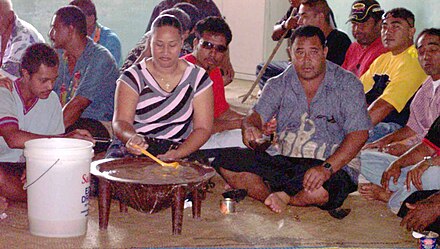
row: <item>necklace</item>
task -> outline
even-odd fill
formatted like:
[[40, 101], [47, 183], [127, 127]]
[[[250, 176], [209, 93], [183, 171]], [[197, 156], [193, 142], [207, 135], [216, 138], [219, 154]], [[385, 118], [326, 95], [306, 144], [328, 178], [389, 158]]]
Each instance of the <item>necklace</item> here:
[[[170, 91], [172, 89], [172, 85], [169, 81], [169, 79], [167, 80], [166, 81], [162, 74], [153, 61], [152, 65], [155, 70], [155, 73], [158, 78], [160, 81], [159, 85], [163, 85], [165, 90], [168, 91]], [[177, 69], [177, 64], [176, 67]], [[174, 72], [176, 71], [175, 69]]]
[[164, 81], [164, 78], [161, 78], [162, 82], [165, 82], [165, 88], [168, 92], [170, 89], [170, 84], [169, 83]]

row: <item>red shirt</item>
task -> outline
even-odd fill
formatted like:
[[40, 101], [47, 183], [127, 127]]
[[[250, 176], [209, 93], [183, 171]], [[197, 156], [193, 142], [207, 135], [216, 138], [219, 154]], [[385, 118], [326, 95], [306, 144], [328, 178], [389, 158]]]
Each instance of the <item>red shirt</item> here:
[[379, 56], [384, 53], [389, 51], [384, 48], [382, 43], [380, 37], [371, 44], [364, 49], [358, 42], [352, 42], [346, 53], [344, 63], [343, 61], [342, 68], [343, 68], [354, 73], [358, 77], [362, 76], [369, 68], [371, 63]]
[[[212, 70], [209, 74], [210, 78], [213, 82], [212, 89], [213, 87], [214, 103], [214, 118], [218, 118], [220, 116], [226, 111], [229, 109], [229, 105], [226, 100], [225, 95], [224, 84], [222, 76], [220, 69], [217, 66], [216, 68]], [[186, 60], [191, 63], [195, 64], [196, 63], [196, 59], [192, 54], [188, 54], [182, 57], [182, 58]]]

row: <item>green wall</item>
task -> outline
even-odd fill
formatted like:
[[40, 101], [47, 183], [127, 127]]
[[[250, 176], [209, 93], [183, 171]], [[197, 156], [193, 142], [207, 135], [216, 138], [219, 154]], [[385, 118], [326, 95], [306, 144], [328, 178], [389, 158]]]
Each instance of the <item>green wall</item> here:
[[[128, 52], [142, 36], [146, 28], [149, 18], [154, 7], [161, 0], [94, 0], [97, 9], [98, 21], [116, 32], [120, 38], [122, 45], [122, 56], [124, 59]], [[51, 19], [55, 11], [60, 7], [68, 4], [71, 0], [12, 0], [14, 9], [18, 16], [22, 19], [34, 25], [43, 35], [48, 43], [49, 41], [47, 36]]]
[[[119, 36], [122, 42], [123, 58], [127, 53], [144, 33], [147, 23], [153, 8], [161, 0], [94, 0], [97, 7], [98, 19], [104, 25], [114, 30]], [[12, 0], [15, 10], [19, 17], [31, 23], [47, 38], [50, 22], [54, 12], [61, 6], [68, 4], [69, 0]], [[424, 28], [431, 27], [440, 27], [440, 16], [435, 12], [440, 10], [440, 0], [384, 0], [379, 1], [384, 9], [388, 10], [395, 7], [404, 7], [409, 9], [416, 15], [416, 22], [417, 34]], [[345, 23], [350, 11], [351, 3], [355, 0], [327, 0], [334, 11], [338, 28], [343, 30], [353, 39], [351, 35], [351, 27], [350, 23]], [[241, 1], [239, 0], [228, 0], [231, 1]]]

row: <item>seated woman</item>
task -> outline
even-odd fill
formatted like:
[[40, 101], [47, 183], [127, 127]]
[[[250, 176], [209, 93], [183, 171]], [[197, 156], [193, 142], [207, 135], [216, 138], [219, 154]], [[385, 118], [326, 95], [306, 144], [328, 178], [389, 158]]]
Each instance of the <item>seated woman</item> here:
[[124, 157], [130, 154], [141, 155], [140, 150], [135, 145], [147, 149], [153, 154], [163, 159], [179, 159], [187, 157], [192, 153], [197, 151], [210, 137], [213, 124], [213, 99], [212, 82], [204, 69], [179, 58], [180, 50], [183, 42], [181, 24], [173, 15], [161, 15], [153, 22], [152, 35], [150, 42], [152, 57], [141, 61], [127, 69], [118, 79], [115, 97], [115, 108], [113, 120], [113, 127], [116, 138], [107, 153], [107, 157]]

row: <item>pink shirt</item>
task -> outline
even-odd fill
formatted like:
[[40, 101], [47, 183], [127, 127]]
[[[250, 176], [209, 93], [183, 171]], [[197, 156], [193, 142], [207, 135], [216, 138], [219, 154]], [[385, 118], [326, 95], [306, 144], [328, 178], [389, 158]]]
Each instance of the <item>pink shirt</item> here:
[[348, 49], [345, 58], [343, 65], [342, 63], [342, 68], [352, 72], [358, 77], [364, 74], [369, 68], [371, 63], [379, 56], [388, 51], [383, 46], [380, 37], [371, 44], [364, 49], [358, 42], [353, 42]]
[[436, 119], [440, 114], [440, 87], [437, 88], [434, 93], [433, 86], [433, 81], [430, 75], [415, 95], [415, 96], [410, 106], [410, 114], [407, 126], [417, 133], [418, 142], [422, 141], [422, 140], [427, 133], [430, 127]]

